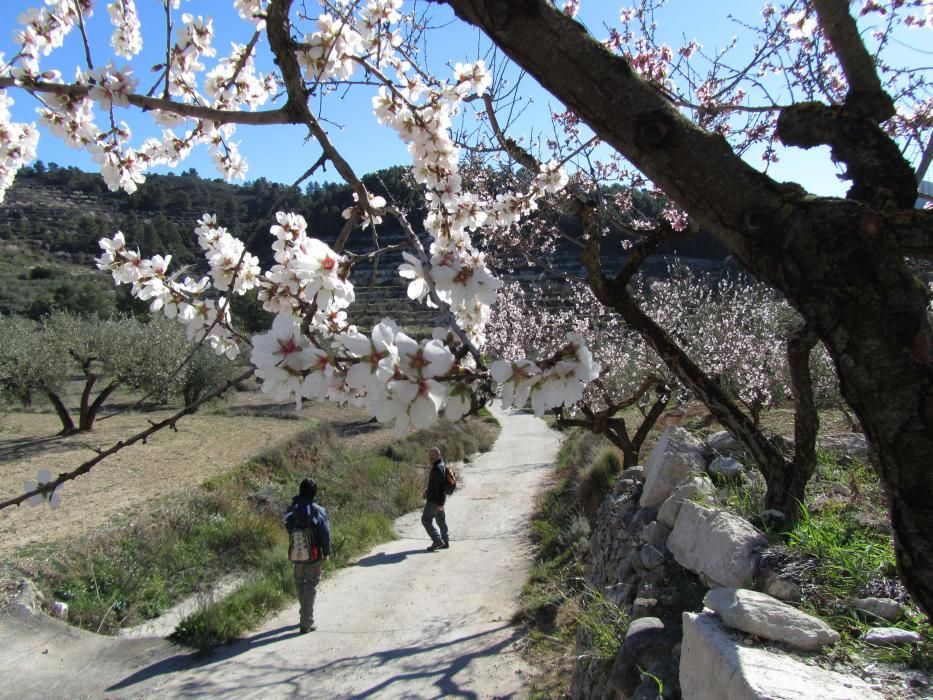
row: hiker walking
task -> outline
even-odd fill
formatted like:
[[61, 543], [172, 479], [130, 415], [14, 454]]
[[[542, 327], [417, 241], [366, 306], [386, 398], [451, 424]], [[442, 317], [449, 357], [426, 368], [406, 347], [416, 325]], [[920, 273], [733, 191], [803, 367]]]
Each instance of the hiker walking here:
[[[447, 468], [443, 460], [439, 449], [435, 447], [429, 451], [429, 460], [430, 464], [427, 488], [423, 494], [426, 500], [423, 511], [421, 521], [432, 542], [426, 551], [433, 551], [449, 548], [449, 539], [444, 506], [446, 499], [446, 493], [445, 489]], [[433, 525], [436, 520], [440, 533]]]
[[284, 521], [290, 537], [289, 555], [294, 564], [294, 572], [300, 611], [299, 631], [302, 635], [316, 629], [313, 611], [316, 594], [316, 589], [320, 579], [323, 563], [330, 554], [330, 534], [328, 518], [325, 509], [313, 501], [317, 492], [316, 482], [309, 476], [300, 481], [298, 493], [292, 500], [286, 511]]

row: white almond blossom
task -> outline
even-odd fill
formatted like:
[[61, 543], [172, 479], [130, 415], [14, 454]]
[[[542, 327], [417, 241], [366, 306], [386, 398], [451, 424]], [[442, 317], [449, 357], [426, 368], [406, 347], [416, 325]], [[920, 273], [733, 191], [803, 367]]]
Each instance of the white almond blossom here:
[[[47, 490], [32, 496], [28, 499], [29, 506], [34, 507], [46, 501], [51, 508], [57, 508], [60, 504], [63, 485], [59, 485], [53, 490]], [[37, 477], [35, 481], [28, 480], [24, 482], [24, 493], [32, 492], [53, 481], [51, 471], [47, 469], [42, 469], [37, 472]]]

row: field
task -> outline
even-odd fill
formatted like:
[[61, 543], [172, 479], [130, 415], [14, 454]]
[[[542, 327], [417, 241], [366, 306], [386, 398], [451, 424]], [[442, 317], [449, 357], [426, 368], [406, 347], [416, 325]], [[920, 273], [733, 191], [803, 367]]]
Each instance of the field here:
[[[60, 507], [53, 510], [44, 504], [34, 508], [24, 505], [0, 511], [0, 561], [19, 551], [83, 535], [118, 516], [133, 515], [133, 509], [152, 498], [185, 492], [207, 479], [228, 470], [319, 421], [331, 422], [339, 434], [351, 436], [359, 432], [354, 441], [383, 441], [390, 431], [381, 427], [375, 430], [361, 410], [329, 404], [307, 404], [297, 413], [293, 404], [274, 403], [258, 391], [231, 392], [226, 398], [179, 422], [177, 433], [167, 429], [151, 437], [147, 444], [135, 444], [101, 462], [88, 474], [64, 485]], [[160, 408], [149, 410], [132, 410], [99, 420], [92, 432], [64, 437], [55, 435], [61, 426], [53, 412], [8, 411], [0, 420], [0, 498], [6, 499], [22, 492], [26, 480], [35, 480], [38, 470], [48, 469], [54, 475], [74, 468], [92, 456], [96, 447], [106, 448], [172, 413], [176, 409]]]

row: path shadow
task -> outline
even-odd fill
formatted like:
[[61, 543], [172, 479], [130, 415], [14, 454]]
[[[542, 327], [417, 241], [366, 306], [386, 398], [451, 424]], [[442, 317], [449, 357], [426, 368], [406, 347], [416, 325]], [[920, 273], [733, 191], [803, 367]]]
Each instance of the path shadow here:
[[[401, 659], [410, 659], [405, 666], [409, 671], [397, 674], [377, 683], [365, 690], [354, 692], [353, 698], [362, 698], [395, 696], [391, 690], [396, 685], [411, 680], [437, 677], [433, 684], [438, 690], [437, 698], [466, 698], [472, 700], [480, 698], [476, 692], [463, 688], [454, 680], [455, 676], [464, 670], [473, 659], [497, 655], [514, 642], [520, 635], [518, 631], [506, 624], [451, 641], [420, 646], [411, 646], [377, 652], [372, 654], [343, 658], [306, 671], [310, 673], [324, 671], [330, 668], [364, 669], [371, 666], [379, 666]], [[428, 654], [439, 649], [451, 648], [495, 634], [505, 629], [512, 629], [511, 633], [499, 641], [472, 652], [459, 654], [440, 667], [433, 661], [418, 663], [415, 659], [422, 654]], [[497, 699], [506, 700], [514, 695], [496, 695]]]
[[[408, 646], [341, 658], [317, 665], [294, 661], [285, 655], [273, 665], [267, 660], [258, 664], [242, 660], [248, 671], [239, 665], [236, 682], [238, 691], [248, 695], [267, 686], [290, 687], [296, 697], [303, 697], [302, 679], [311, 675], [350, 672], [355, 676], [403, 659], [405, 671], [380, 680], [367, 688], [353, 691], [354, 698], [411, 697], [404, 694], [405, 683], [414, 680], [434, 679], [431, 683], [436, 690], [436, 698], [461, 698], [479, 700], [480, 694], [463, 686], [454, 679], [475, 659], [499, 655], [519, 638], [519, 631], [504, 624], [465, 637], [438, 643]], [[297, 626], [287, 626], [261, 633], [217, 650], [209, 657], [199, 656], [195, 653], [175, 655], [139, 670], [107, 688], [108, 692], [122, 690], [159, 676], [204, 668], [233, 659], [254, 648], [284, 640], [297, 635]], [[231, 697], [232, 687], [216, 687], [214, 679], [193, 677], [184, 682], [185, 691], [195, 697]], [[440, 665], [433, 652], [444, 649], [453, 650], [454, 656], [447, 656]], [[483, 644], [482, 639], [511, 629], [505, 638]], [[493, 696], [498, 700], [507, 700], [516, 696], [512, 693]], [[466, 645], [469, 650], [457, 651], [460, 645]]]
[[230, 647], [222, 647], [209, 654], [203, 654], [195, 650], [174, 655], [137, 671], [124, 679], [108, 687], [107, 691], [119, 690], [162, 675], [209, 666], [229, 658], [235, 654], [223, 653], [227, 649], [236, 647], [236, 654], [241, 654], [252, 649], [279, 642], [300, 635], [298, 624], [280, 627], [253, 635], [233, 643]]
[[352, 566], [368, 567], [400, 563], [410, 555], [415, 554], [427, 554], [426, 548], [419, 548], [395, 553], [390, 553], [382, 552], [362, 558], [355, 562]]

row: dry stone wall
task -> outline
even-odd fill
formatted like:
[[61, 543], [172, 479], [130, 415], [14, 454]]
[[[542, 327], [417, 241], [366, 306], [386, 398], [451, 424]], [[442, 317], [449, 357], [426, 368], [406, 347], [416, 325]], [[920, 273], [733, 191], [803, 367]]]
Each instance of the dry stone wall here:
[[[624, 611], [631, 622], [620, 650], [613, 660], [598, 660], [587, 651], [592, 647], [591, 631], [579, 630], [571, 696], [579, 699], [684, 698], [691, 700], [784, 700], [817, 698], [873, 700], [880, 697], [865, 682], [801, 662], [795, 655], [815, 652], [839, 641], [839, 634], [823, 621], [802, 612], [792, 604], [800, 599], [795, 583], [761, 569], [760, 560], [769, 543], [763, 533], [719, 504], [708, 470], [710, 462], [722, 458], [734, 443], [726, 434], [715, 434], [704, 446], [680, 427], [667, 429], [642, 467], [625, 470], [600, 508], [590, 542], [588, 582]], [[860, 603], [880, 610], [884, 603]]]

